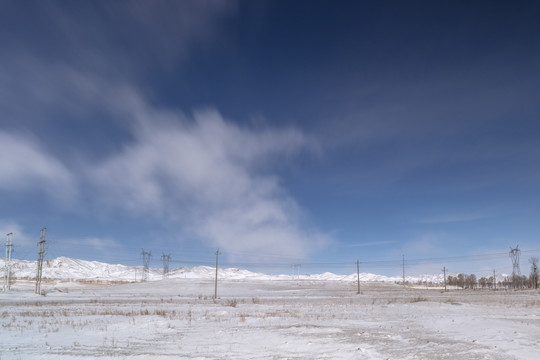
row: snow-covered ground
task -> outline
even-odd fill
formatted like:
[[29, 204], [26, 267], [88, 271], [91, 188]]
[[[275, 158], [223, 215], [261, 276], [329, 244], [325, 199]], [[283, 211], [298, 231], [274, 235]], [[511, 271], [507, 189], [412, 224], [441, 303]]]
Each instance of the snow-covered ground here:
[[152, 359], [490, 359], [538, 359], [540, 352], [540, 294], [532, 291], [453, 290], [446, 293], [438, 290], [408, 288], [391, 283], [370, 282], [362, 284], [362, 294], [356, 294], [356, 282], [350, 281], [297, 279], [265, 279], [249, 278], [220, 280], [217, 300], [213, 301], [214, 285], [211, 279], [187, 277], [141, 283], [124, 284], [102, 287], [63, 280], [43, 283], [47, 296], [33, 295], [33, 282], [18, 281], [10, 292], [0, 293], [0, 359], [78, 359], [85, 358]]

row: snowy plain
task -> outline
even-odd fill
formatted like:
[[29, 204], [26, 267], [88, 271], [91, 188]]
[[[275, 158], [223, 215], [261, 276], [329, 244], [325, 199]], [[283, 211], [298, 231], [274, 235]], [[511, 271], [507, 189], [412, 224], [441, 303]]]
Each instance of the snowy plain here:
[[347, 280], [315, 280], [307, 278], [294, 279], [289, 276], [262, 278], [256, 277], [220, 278], [217, 299], [213, 300], [214, 282], [210, 277], [187, 276], [154, 281], [109, 285], [85, 283], [67, 279], [48, 280], [43, 283], [46, 296], [35, 295], [32, 281], [17, 280], [11, 291], [0, 293], [0, 359], [309, 359], [540, 359], [540, 294], [535, 291], [452, 290], [412, 288], [388, 282], [361, 282], [361, 294], [357, 294], [356, 282]]

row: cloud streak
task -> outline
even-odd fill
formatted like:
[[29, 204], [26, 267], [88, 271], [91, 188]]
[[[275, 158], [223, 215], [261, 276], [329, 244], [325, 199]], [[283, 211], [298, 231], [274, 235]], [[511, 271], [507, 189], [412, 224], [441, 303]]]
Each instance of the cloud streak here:
[[385, 245], [395, 243], [395, 241], [385, 240], [381, 241], [376, 241], [368, 242], [358, 243], [347, 245], [342, 245], [339, 247], [369, 247], [374, 246]]
[[464, 214], [458, 214], [444, 215], [432, 217], [425, 218], [417, 221], [417, 223], [422, 224], [441, 224], [456, 223], [469, 222], [487, 219], [495, 217], [491, 214], [471, 213], [466, 213]]
[[92, 237], [86, 237], [84, 238], [78, 238], [70, 239], [59, 241], [55, 241], [56, 244], [65, 245], [76, 247], [83, 247], [104, 252], [109, 251], [113, 249], [118, 249], [122, 246], [117, 242], [115, 240]]

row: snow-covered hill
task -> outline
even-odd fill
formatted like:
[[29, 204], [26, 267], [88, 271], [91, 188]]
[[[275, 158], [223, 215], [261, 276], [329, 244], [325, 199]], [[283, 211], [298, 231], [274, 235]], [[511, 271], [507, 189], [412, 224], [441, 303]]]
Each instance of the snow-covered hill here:
[[[47, 279], [89, 281], [129, 282], [141, 280], [143, 270], [141, 266], [129, 266], [117, 264], [111, 264], [94, 261], [88, 261], [64, 257], [44, 261], [43, 267], [42, 278]], [[257, 273], [242, 269], [234, 268], [219, 268], [219, 279], [240, 280], [289, 280], [293, 279], [314, 280], [357, 281], [357, 274], [345, 275], [338, 275], [327, 272], [321, 274], [299, 275], [276, 275]], [[198, 266], [193, 268], [185, 267], [170, 270], [169, 278], [213, 279], [215, 275], [215, 268], [204, 266]], [[18, 278], [36, 278], [36, 261], [18, 260], [12, 260], [12, 275]], [[369, 273], [360, 273], [360, 280], [366, 282], [402, 282], [402, 276], [391, 277]], [[407, 276], [406, 280], [411, 283], [425, 282], [436, 283], [443, 283], [443, 274], [435, 275]], [[151, 268], [148, 277], [150, 281], [161, 280], [163, 276], [161, 269]], [[4, 272], [4, 260], [0, 258], [0, 277]]]

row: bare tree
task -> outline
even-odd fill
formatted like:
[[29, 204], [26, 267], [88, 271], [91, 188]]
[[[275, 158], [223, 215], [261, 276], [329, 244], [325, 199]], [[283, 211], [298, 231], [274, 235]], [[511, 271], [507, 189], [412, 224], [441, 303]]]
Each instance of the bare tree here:
[[482, 277], [478, 279], [478, 283], [481, 288], [484, 289], [488, 284], [488, 279], [486, 277]]
[[470, 274], [470, 275], [466, 277], [467, 285], [468, 288], [472, 289], [476, 288], [477, 284], [477, 279], [475, 274]]
[[496, 281], [494, 276], [490, 276], [487, 280], [486, 286], [491, 289], [492, 288], [493, 288]]
[[530, 286], [535, 289], [538, 289], [538, 263], [539, 261], [537, 257], [530, 257], [529, 261], [531, 265], [531, 271], [529, 279], [530, 283]]
[[465, 278], [464, 274], [459, 273], [457, 277], [457, 281], [456, 285], [462, 288], [466, 287], [465, 286]]

